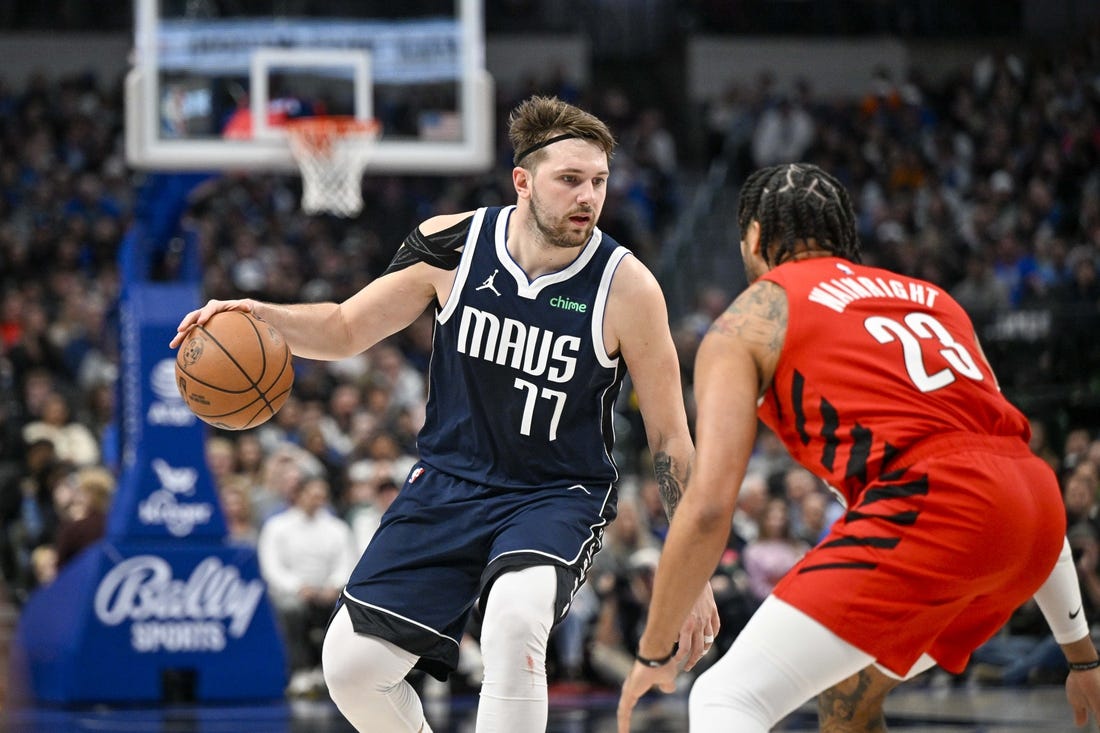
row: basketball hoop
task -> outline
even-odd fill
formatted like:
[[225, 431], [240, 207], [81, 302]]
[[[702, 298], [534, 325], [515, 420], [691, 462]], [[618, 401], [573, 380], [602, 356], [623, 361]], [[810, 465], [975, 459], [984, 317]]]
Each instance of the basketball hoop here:
[[381, 130], [381, 124], [377, 119], [362, 120], [347, 116], [316, 116], [290, 119], [285, 122], [290, 149], [299, 166], [303, 181], [302, 209], [308, 214], [329, 213], [344, 217], [356, 216], [362, 207], [361, 178]]

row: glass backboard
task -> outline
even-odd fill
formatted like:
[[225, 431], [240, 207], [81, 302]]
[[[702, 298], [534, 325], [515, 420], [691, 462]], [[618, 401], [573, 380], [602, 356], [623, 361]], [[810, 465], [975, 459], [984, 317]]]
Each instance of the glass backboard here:
[[135, 0], [135, 42], [132, 67], [126, 82], [126, 150], [129, 163], [136, 168], [156, 170], [225, 170], [296, 171], [283, 126], [287, 120], [305, 116], [343, 115], [380, 120], [383, 130], [370, 155], [369, 171], [444, 174], [482, 171], [493, 165], [493, 85], [485, 68], [483, 0]]

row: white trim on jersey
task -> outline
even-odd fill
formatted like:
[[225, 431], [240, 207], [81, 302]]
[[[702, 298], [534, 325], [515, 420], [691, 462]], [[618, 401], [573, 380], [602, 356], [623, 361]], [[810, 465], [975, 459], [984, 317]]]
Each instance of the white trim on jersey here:
[[437, 323], [446, 323], [457, 307], [460, 298], [460, 293], [468, 276], [476, 244], [486, 212], [486, 208], [479, 208], [472, 218], [460, 261], [449, 296], [436, 318]]
[[535, 300], [543, 288], [567, 280], [581, 270], [595, 255], [602, 240], [602, 232], [596, 228], [580, 255], [567, 267], [559, 271], [539, 276], [533, 281], [529, 281], [527, 275], [507, 250], [507, 227], [515, 206], [503, 207], [498, 216], [495, 237], [495, 246], [498, 259], [508, 273], [511, 274], [517, 285], [518, 296], [531, 300]]
[[599, 363], [606, 368], [612, 369], [618, 366], [619, 360], [610, 356], [607, 352], [604, 331], [605, 312], [611, 286], [611, 282], [619, 264], [630, 251], [621, 245], [611, 255], [604, 270], [593, 307], [592, 322], [592, 344]]

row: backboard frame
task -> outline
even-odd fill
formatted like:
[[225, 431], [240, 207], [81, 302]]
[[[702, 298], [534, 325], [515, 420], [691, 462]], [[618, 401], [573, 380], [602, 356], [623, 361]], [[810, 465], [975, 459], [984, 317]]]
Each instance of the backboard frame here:
[[[258, 76], [264, 76], [261, 87], [249, 96], [253, 122], [258, 121], [252, 139], [166, 139], [159, 136], [158, 103], [160, 93], [156, 59], [159, 22], [156, 0], [135, 0], [135, 50], [133, 64], [125, 80], [125, 149], [128, 162], [133, 168], [151, 170], [206, 171], [215, 170], [293, 172], [298, 170], [284, 132], [265, 124], [266, 76], [262, 70], [282, 65], [313, 66], [350, 66], [355, 80], [355, 117], [367, 118], [372, 114], [370, 53], [311, 47], [283, 49], [257, 48], [251, 60], [250, 81], [256, 85]], [[459, 72], [465, 81], [459, 87], [460, 137], [459, 141], [385, 139], [385, 133], [375, 144], [367, 172], [423, 174], [456, 174], [482, 172], [492, 167], [494, 160], [494, 92], [492, 79], [485, 67], [485, 45], [482, 0], [456, 0], [461, 41]]]

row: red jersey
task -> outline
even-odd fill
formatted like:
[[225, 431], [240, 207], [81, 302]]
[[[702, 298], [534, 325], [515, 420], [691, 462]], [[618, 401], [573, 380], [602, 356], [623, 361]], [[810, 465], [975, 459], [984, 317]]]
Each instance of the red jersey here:
[[1003, 397], [988, 366], [978, 352], [974, 327], [962, 307], [938, 287], [928, 282], [828, 256], [786, 263], [762, 276], [785, 289], [789, 310], [787, 332], [772, 384], [758, 410], [759, 417], [781, 438], [793, 458], [843, 494], [852, 507], [866, 484], [892, 468], [892, 459], [922, 439], [958, 431], [979, 435], [1031, 437], [1025, 416]]

